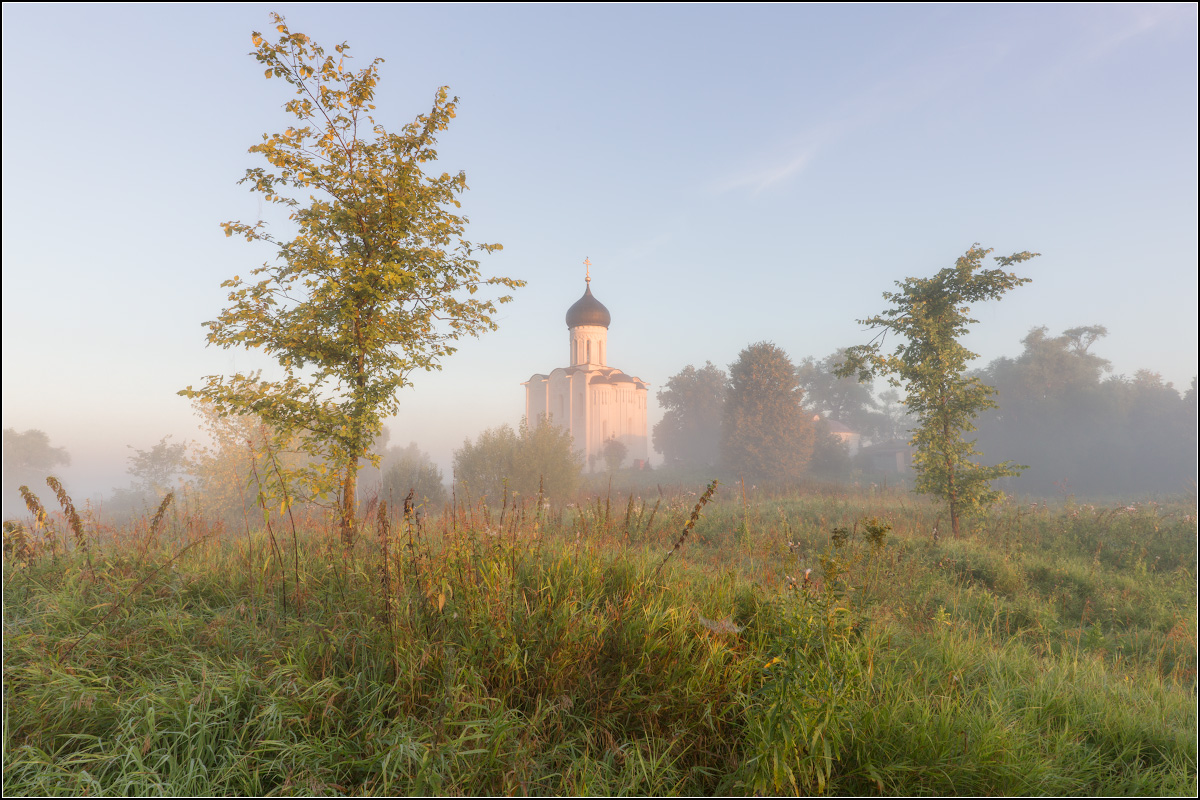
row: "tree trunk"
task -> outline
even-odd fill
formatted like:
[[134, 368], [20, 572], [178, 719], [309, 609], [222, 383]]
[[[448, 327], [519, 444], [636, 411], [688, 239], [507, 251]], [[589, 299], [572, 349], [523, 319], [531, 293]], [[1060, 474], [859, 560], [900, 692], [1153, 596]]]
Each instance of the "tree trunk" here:
[[343, 482], [342, 491], [340, 530], [343, 545], [348, 548], [353, 545], [356, 535], [356, 526], [357, 500], [356, 496], [358, 461], [353, 458], [347, 466]]

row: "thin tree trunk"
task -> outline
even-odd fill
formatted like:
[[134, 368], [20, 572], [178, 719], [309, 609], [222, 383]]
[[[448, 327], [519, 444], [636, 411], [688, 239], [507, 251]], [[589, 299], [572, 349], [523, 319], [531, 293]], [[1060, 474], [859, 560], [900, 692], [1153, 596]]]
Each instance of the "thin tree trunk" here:
[[342, 488], [341, 521], [340, 525], [342, 542], [344, 546], [348, 548], [352, 546], [355, 538], [356, 530], [357, 498], [356, 498], [358, 461], [354, 458], [347, 466]]

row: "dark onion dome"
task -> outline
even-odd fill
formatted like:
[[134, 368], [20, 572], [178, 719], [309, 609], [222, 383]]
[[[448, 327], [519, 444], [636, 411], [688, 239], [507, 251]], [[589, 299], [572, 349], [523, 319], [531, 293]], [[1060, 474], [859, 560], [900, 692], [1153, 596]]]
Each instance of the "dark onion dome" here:
[[566, 315], [566, 323], [569, 329], [580, 326], [601, 326], [606, 328], [610, 325], [611, 319], [610, 313], [604, 305], [594, 298], [590, 291], [590, 281], [583, 296], [570, 307]]

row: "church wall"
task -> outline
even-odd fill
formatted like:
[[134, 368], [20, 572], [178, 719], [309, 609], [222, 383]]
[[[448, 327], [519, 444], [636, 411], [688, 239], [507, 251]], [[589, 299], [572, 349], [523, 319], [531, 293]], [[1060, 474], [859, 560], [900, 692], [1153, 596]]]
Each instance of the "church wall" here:
[[588, 442], [585, 452], [588, 457], [596, 455], [596, 469], [602, 468], [603, 446], [610, 436], [624, 443], [628, 451], [626, 465], [648, 457], [648, 443], [646, 413], [647, 390], [632, 384], [601, 384], [590, 388], [590, 400], [592, 404], [593, 414], [588, 427]]
[[[570, 367], [554, 369], [549, 375], [535, 375], [526, 384], [526, 413], [531, 427], [536, 427], [540, 415], [545, 414], [555, 424], [568, 430], [573, 438], [576, 451], [585, 456], [585, 470], [604, 469], [601, 450], [609, 436], [619, 439], [627, 448], [626, 465], [649, 458], [649, 440], [647, 422], [647, 389], [640, 381], [607, 366], [607, 327], [603, 324], [577, 324], [569, 328]], [[590, 322], [609, 317], [607, 310], [590, 296], [590, 288], [584, 297], [568, 314], [567, 321]], [[586, 309], [577, 314], [576, 308]]]
[[527, 384], [526, 413], [526, 420], [531, 430], [536, 429], [542, 415], [551, 413], [547, 405], [549, 381], [543, 378], [529, 380]]
[[601, 326], [585, 326], [570, 328], [570, 366], [577, 366], [587, 364], [595, 366], [606, 366], [606, 347], [607, 329]]

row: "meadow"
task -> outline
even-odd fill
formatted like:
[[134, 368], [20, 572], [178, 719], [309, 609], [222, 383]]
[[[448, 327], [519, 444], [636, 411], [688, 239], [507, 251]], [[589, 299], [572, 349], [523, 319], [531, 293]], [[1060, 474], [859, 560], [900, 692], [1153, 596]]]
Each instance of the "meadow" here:
[[469, 794], [1196, 795], [1197, 527], [1194, 498], [1133, 503], [1005, 502], [954, 540], [941, 508], [905, 491], [815, 486], [780, 493], [724, 483], [709, 494], [702, 485], [604, 491], [561, 508], [518, 496], [490, 506], [461, 497], [441, 514], [405, 513], [372, 504], [353, 549], [342, 548], [334, 520], [298, 509], [239, 525], [217, 523], [183, 502], [114, 530], [59, 514], [6, 530], [4, 572], [4, 794], [180, 795]]

